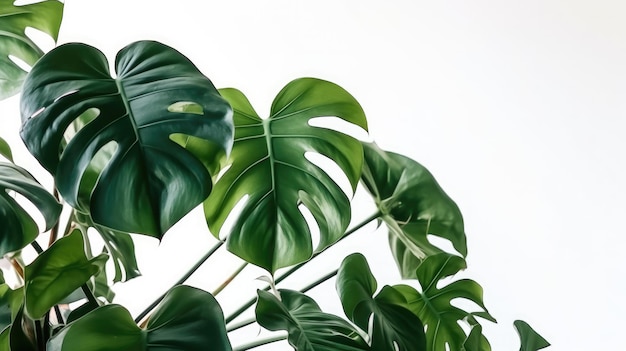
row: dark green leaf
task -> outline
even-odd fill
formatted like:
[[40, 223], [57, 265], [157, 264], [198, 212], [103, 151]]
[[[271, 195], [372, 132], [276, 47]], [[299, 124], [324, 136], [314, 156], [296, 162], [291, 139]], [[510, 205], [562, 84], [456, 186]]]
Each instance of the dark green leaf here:
[[131, 44], [119, 52], [116, 59], [116, 78], [111, 77], [105, 56], [95, 48], [82, 44], [65, 44], [53, 50], [38, 61], [25, 81], [21, 104], [23, 126], [21, 134], [28, 148], [44, 167], [54, 175], [61, 195], [72, 206], [90, 214], [95, 223], [120, 231], [146, 234], [160, 238], [167, 229], [207, 197], [211, 189], [211, 177], [204, 164], [211, 161], [200, 160], [177, 143], [180, 135], [193, 136], [213, 145], [213, 150], [222, 150], [217, 158], [230, 150], [233, 130], [231, 109], [212, 84], [187, 58], [173, 49], [157, 42], [142, 41]]
[[10, 289], [10, 287], [6, 284], [0, 284], [0, 329], [3, 329], [11, 324], [23, 303], [24, 297], [23, 288], [19, 288], [15, 290]]
[[102, 269], [107, 259], [107, 255], [101, 255], [91, 259], [87, 258], [84, 251], [84, 241], [81, 232], [76, 229], [73, 233], [56, 241], [50, 248], [42, 253], [29, 265], [25, 267], [25, 309], [27, 314], [34, 319], [40, 319], [51, 308], [69, 295]]
[[464, 256], [467, 254], [466, 240], [462, 216], [457, 206], [445, 193], [428, 170], [418, 163], [404, 156], [382, 150], [375, 144], [363, 143], [365, 159], [363, 170], [362, 179], [366, 187], [373, 196], [379, 209], [383, 214], [383, 219], [389, 229], [389, 242], [403, 279], [415, 278], [415, 270], [426, 257], [443, 251], [429, 242], [426, 235], [431, 234], [450, 240], [456, 250]]
[[354, 189], [360, 176], [362, 161], [362, 147], [356, 139], [335, 130], [311, 126], [309, 122], [315, 117], [334, 116], [365, 129], [367, 125], [363, 111], [357, 101], [345, 90], [330, 82], [309, 78], [303, 78], [291, 82], [279, 93], [272, 105], [269, 118], [261, 119], [241, 92], [234, 89], [221, 89], [221, 94], [233, 105], [235, 125], [235, 141], [231, 157], [232, 165], [217, 182], [213, 191], [205, 203], [205, 213], [210, 230], [217, 236], [234, 207], [247, 195], [247, 199], [228, 234], [227, 241], [228, 249], [245, 260], [273, 272], [277, 269], [295, 264], [310, 258], [313, 248], [310, 229], [298, 207], [301, 203], [311, 212], [319, 228], [321, 241], [315, 250], [320, 250], [336, 242], [343, 234], [350, 221], [350, 206], [349, 199], [331, 177], [320, 168], [305, 158], [305, 153], [312, 152], [327, 156], [342, 169]]
[[279, 289], [281, 298], [279, 301], [273, 294], [258, 289], [258, 299], [256, 309], [256, 317], [258, 324], [271, 331], [284, 330], [288, 331], [288, 341], [297, 351], [349, 351], [370, 350], [367, 344], [351, 324], [337, 316], [322, 312], [313, 299], [299, 292]]
[[145, 330], [138, 327], [134, 322], [128, 311], [116, 304], [102, 306], [69, 324], [50, 340], [48, 344], [49, 351], [196, 351], [232, 351], [230, 343], [226, 335], [223, 315], [218, 303], [210, 294], [201, 290], [185, 286], [177, 286], [170, 291], [156, 308], [149, 320]]
[[63, 14], [63, 3], [55, 0], [46, 0], [36, 3], [24, 5], [15, 5], [13, 0], [1, 0], [0, 6], [0, 99], [6, 98], [19, 92], [27, 72], [10, 59], [10, 56], [16, 57], [31, 66], [42, 56], [44, 52], [24, 33], [28, 26], [49, 34], [56, 42]]
[[20, 308], [15, 318], [15, 321], [10, 328], [9, 337], [10, 349], [16, 351], [38, 351], [36, 346], [35, 328], [34, 321], [28, 318], [23, 312], [23, 308]]
[[514, 325], [519, 336], [521, 341], [520, 351], [536, 351], [550, 346], [550, 343], [546, 340], [525, 322], [521, 320], [514, 321]]
[[487, 339], [482, 333], [482, 326], [479, 324], [475, 324], [472, 328], [463, 345], [461, 351], [491, 351], [491, 347]]
[[9, 145], [4, 139], [0, 138], [0, 155], [4, 157], [10, 161], [13, 162], [13, 158], [11, 149]]
[[426, 351], [426, 343], [423, 324], [418, 317], [408, 309], [407, 302], [404, 296], [393, 287], [386, 286], [373, 298], [376, 287], [376, 282], [364, 257], [360, 254], [352, 254], [344, 259], [339, 269], [337, 277], [337, 289], [346, 315], [358, 326], [364, 330], [368, 330], [372, 315], [371, 350], [393, 350], [404, 351]]
[[[466, 279], [455, 281], [441, 288], [437, 288], [437, 283], [442, 279], [455, 274], [466, 267], [464, 258], [444, 253], [427, 257], [417, 270], [416, 274], [420, 285], [423, 289], [421, 293], [408, 285], [399, 285], [394, 287], [407, 299], [409, 309], [427, 326], [426, 335], [428, 351], [445, 351], [447, 343], [450, 350], [460, 350], [468, 336], [457, 322], [477, 315], [495, 322], [484, 306], [482, 288], [476, 282]], [[483, 310], [471, 313], [451, 305], [451, 301], [458, 298], [467, 299], [477, 304]]]
[[21, 249], [33, 241], [39, 233], [39, 229], [32, 218], [15, 200], [7, 191], [14, 191], [23, 196], [36, 206], [44, 217], [47, 231], [57, 222], [62, 208], [52, 195], [45, 190], [27, 171], [20, 167], [10, 163], [0, 162], [0, 220], [2, 224], [0, 228], [0, 256]]

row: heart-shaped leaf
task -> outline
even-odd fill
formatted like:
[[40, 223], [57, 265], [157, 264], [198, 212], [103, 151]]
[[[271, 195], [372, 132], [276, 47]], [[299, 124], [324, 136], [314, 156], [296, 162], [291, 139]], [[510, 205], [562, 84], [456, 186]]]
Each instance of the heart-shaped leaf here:
[[360, 176], [362, 161], [362, 147], [356, 139], [338, 131], [310, 125], [310, 121], [317, 117], [334, 116], [365, 129], [367, 125], [363, 111], [357, 101], [346, 91], [333, 83], [311, 78], [301, 78], [293, 81], [283, 88], [273, 102], [269, 118], [261, 119], [241, 92], [234, 89], [221, 89], [221, 93], [231, 104], [234, 110], [235, 138], [230, 167], [216, 183], [212, 193], [205, 203], [205, 213], [209, 227], [213, 234], [218, 236], [226, 219], [238, 203], [247, 196], [247, 200], [236, 217], [227, 237], [227, 248], [245, 260], [264, 268], [273, 273], [276, 269], [292, 265], [310, 258], [313, 251], [311, 231], [298, 207], [301, 203], [311, 212], [319, 228], [320, 242], [316, 249], [320, 250], [336, 242], [343, 234], [350, 221], [350, 204], [348, 198], [334, 180], [320, 168], [306, 158], [304, 153], [313, 152], [330, 158], [344, 171], [354, 190]]
[[256, 308], [256, 321], [265, 328], [272, 331], [283, 330], [288, 331], [288, 341], [297, 351], [356, 351], [369, 350], [369, 346], [350, 323], [337, 316], [322, 312], [316, 302], [308, 296], [295, 291], [279, 289], [281, 299], [268, 292], [259, 290]]
[[51, 308], [69, 295], [102, 269], [108, 257], [104, 254], [91, 259], [86, 258], [84, 247], [84, 239], [79, 230], [75, 230], [73, 233], [56, 241], [52, 246], [37, 257], [32, 263], [25, 267], [25, 308], [27, 315], [34, 319], [42, 318]]
[[0, 6], [0, 100], [19, 92], [27, 73], [10, 57], [14, 57], [31, 66], [42, 56], [43, 52], [25, 33], [26, 28], [31, 27], [50, 35], [56, 42], [63, 14], [63, 3], [56, 0], [47, 0], [25, 5], [16, 5], [14, 0], [1, 0]]
[[533, 329], [529, 324], [524, 321], [520, 320], [514, 321], [514, 326], [520, 338], [521, 344], [520, 351], [536, 351], [550, 346], [550, 343], [546, 340]]
[[4, 139], [0, 138], [0, 155], [4, 157], [8, 160], [12, 162], [13, 162], [13, 158], [11, 149], [9, 145]]
[[[398, 285], [393, 287], [405, 297], [408, 303], [408, 308], [427, 326], [426, 335], [428, 351], [447, 351], [446, 344], [450, 345], [448, 350], [461, 350], [467, 336], [458, 322], [475, 316], [479, 316], [494, 322], [496, 321], [488, 312], [483, 303], [482, 288], [476, 282], [466, 279], [455, 281], [441, 288], [437, 288], [437, 283], [443, 278], [453, 275], [466, 267], [464, 258], [444, 253], [427, 257], [418, 268], [416, 273], [419, 283], [422, 288], [421, 292], [407, 285]], [[483, 310], [476, 312], [467, 312], [451, 304], [451, 300], [459, 298], [466, 299], [477, 304]]]
[[386, 286], [374, 297], [377, 285], [364, 256], [360, 254], [352, 254], [344, 259], [339, 269], [336, 285], [346, 316], [358, 326], [364, 330], [369, 330], [371, 322], [370, 341], [372, 350], [421, 351], [426, 350], [426, 345], [423, 325], [419, 318], [407, 308], [407, 301], [404, 296], [393, 287]]
[[156, 308], [149, 320], [145, 330], [138, 327], [133, 320], [129, 312], [121, 306], [113, 304], [100, 307], [67, 325], [48, 342], [47, 351], [155, 351], [159, 350], [178, 351], [232, 351], [226, 332], [222, 311], [217, 302], [209, 293], [187, 286], [177, 286], [170, 291]]
[[389, 230], [389, 240], [392, 252], [403, 278], [415, 278], [415, 270], [426, 257], [443, 251], [428, 241], [427, 235], [431, 234], [450, 240], [456, 250], [464, 256], [467, 254], [466, 240], [462, 216], [457, 206], [445, 193], [428, 170], [418, 163], [404, 156], [382, 150], [374, 143], [363, 143], [365, 159], [362, 177], [363, 182], [373, 197]]
[[8, 192], [13, 191], [23, 196], [36, 206], [45, 219], [46, 231], [53, 227], [58, 220], [62, 207], [51, 194], [46, 191], [27, 171], [20, 167], [10, 163], [0, 162], [0, 223], [0, 256], [21, 249], [33, 241], [39, 233], [37, 225], [33, 219], [16, 201]]
[[[207, 197], [211, 189], [211, 176], [204, 165], [209, 160], [200, 160], [180, 145], [181, 135], [201, 139], [218, 151], [214, 157], [220, 157], [231, 148], [233, 130], [231, 109], [212, 84], [187, 58], [173, 49], [157, 42], [142, 41], [131, 44], [119, 52], [116, 58], [116, 78], [111, 77], [105, 56], [95, 48], [77, 43], [59, 46], [39, 60], [26, 79], [21, 101], [22, 137], [30, 151], [55, 178], [60, 193], [69, 204], [83, 212], [88, 212], [96, 223], [120, 231], [146, 234], [160, 238], [172, 225]], [[85, 202], [81, 198], [85, 194], [90, 197]]]

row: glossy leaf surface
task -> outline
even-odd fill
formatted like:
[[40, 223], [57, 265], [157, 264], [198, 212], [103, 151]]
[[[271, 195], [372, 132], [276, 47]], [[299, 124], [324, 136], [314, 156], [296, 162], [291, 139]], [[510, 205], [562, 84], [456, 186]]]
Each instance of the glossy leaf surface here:
[[39, 233], [37, 225], [33, 219], [15, 199], [8, 192], [12, 191], [23, 196], [33, 204], [41, 213], [45, 221], [45, 230], [49, 230], [58, 220], [61, 210], [61, 206], [50, 193], [48, 193], [25, 169], [10, 163], [0, 162], [0, 223], [0, 255], [19, 250], [33, 241]]
[[47, 0], [25, 5], [15, 5], [15, 0], [0, 0], [0, 99], [6, 98], [19, 92], [27, 72], [9, 58], [12, 56], [31, 66], [43, 55], [43, 51], [26, 35], [25, 31], [27, 27], [35, 28], [49, 35], [56, 41], [61, 23], [63, 12], [63, 3], [55, 0]]
[[13, 158], [11, 149], [9, 145], [4, 139], [0, 138], [0, 155], [4, 157], [8, 160], [12, 162], [13, 162]]
[[322, 312], [316, 302], [308, 296], [295, 291], [279, 289], [281, 299], [268, 292], [259, 290], [256, 308], [256, 321], [265, 328], [272, 331], [283, 330], [288, 331], [288, 341], [297, 351], [356, 351], [369, 350], [369, 347], [352, 325], [338, 316]]
[[107, 259], [107, 255], [101, 255], [91, 259], [86, 258], [84, 247], [84, 240], [81, 232], [76, 229], [73, 233], [56, 241], [52, 246], [37, 257], [32, 263], [25, 267], [25, 309], [27, 314], [34, 319], [42, 318], [52, 307], [88, 281], [90, 277], [96, 274], [102, 269]]
[[364, 257], [360, 254], [352, 254], [344, 259], [339, 269], [336, 285], [346, 316], [358, 326], [364, 330], [369, 330], [370, 320], [372, 320], [371, 345], [371, 350], [395, 350], [397, 345], [399, 351], [421, 351], [426, 350], [426, 343], [423, 324], [418, 317], [408, 309], [407, 301], [404, 296], [393, 287], [386, 286], [375, 296], [377, 284]]
[[23, 288], [19, 288], [13, 291], [8, 285], [3, 283], [4, 284], [0, 284], [0, 330], [10, 326], [16, 315], [20, 309], [23, 303], [24, 297]]
[[514, 321], [514, 326], [520, 338], [521, 344], [520, 351], [536, 351], [550, 346], [550, 343], [546, 340], [533, 329], [529, 324], [524, 321], [520, 320]]
[[313, 249], [311, 231], [298, 207], [301, 203], [309, 210], [317, 223], [320, 233], [320, 242], [316, 249], [320, 250], [332, 244], [342, 236], [350, 220], [350, 206], [348, 198], [334, 180], [320, 168], [306, 158], [304, 153], [311, 152], [326, 156], [342, 169], [354, 190], [359, 178], [362, 165], [362, 148], [359, 142], [354, 138], [335, 130], [311, 126], [310, 121], [317, 117], [334, 116], [366, 130], [367, 126], [363, 111], [357, 101], [346, 91], [333, 83], [311, 78], [303, 78], [291, 82], [278, 94], [272, 105], [269, 118], [261, 119], [241, 92], [234, 89], [219, 90], [234, 108], [235, 138], [230, 167], [216, 183], [213, 191], [205, 203], [205, 211], [207, 222], [212, 233], [218, 236], [226, 219], [238, 203], [247, 196], [247, 200], [228, 232], [227, 243], [228, 249], [245, 260], [262, 267], [273, 273], [277, 269], [304, 261], [312, 255]]
[[466, 240], [462, 216], [457, 206], [445, 193], [428, 170], [418, 163], [404, 156], [382, 150], [375, 144], [363, 143], [365, 159], [362, 178], [366, 187], [373, 196], [378, 208], [383, 214], [382, 218], [389, 230], [389, 240], [392, 252], [403, 278], [415, 278], [415, 270], [425, 257], [444, 251], [429, 242], [427, 235], [431, 234], [450, 240], [456, 250], [464, 256], [467, 254]]
[[59, 46], [43, 57], [33, 68], [25, 82], [21, 101], [22, 137], [30, 151], [48, 171], [54, 174], [60, 194], [72, 206], [91, 215], [95, 223], [120, 231], [146, 234], [160, 238], [167, 229], [207, 197], [211, 188], [211, 177], [203, 162], [182, 147], [176, 137], [182, 135], [202, 139], [221, 155], [231, 149], [233, 128], [231, 109], [212, 84], [187, 58], [173, 49], [157, 42], [141, 41], [129, 45], [119, 52], [116, 58], [116, 78], [111, 77], [105, 56], [95, 48], [77, 43]]
[[[418, 291], [412, 287], [405, 285], [399, 285], [394, 287], [407, 299], [409, 309], [427, 326], [426, 335], [428, 351], [446, 351], [446, 343], [450, 350], [461, 350], [467, 336], [457, 321], [478, 316], [495, 322], [484, 306], [482, 288], [476, 282], [466, 279], [455, 281], [441, 288], [437, 288], [437, 283], [442, 279], [455, 274], [466, 267], [464, 259], [450, 254], [442, 253], [427, 258], [417, 269], [417, 277], [423, 292]], [[477, 304], [483, 310], [476, 312], [467, 312], [451, 304], [451, 300], [459, 298], [466, 299]]]
[[128, 311], [121, 306], [113, 304], [100, 307], [69, 324], [49, 341], [47, 350], [54, 351], [167, 351], [232, 351], [226, 333], [223, 315], [218, 303], [209, 293], [186, 286], [177, 286], [170, 291], [156, 308], [149, 320], [145, 330], [136, 325]]

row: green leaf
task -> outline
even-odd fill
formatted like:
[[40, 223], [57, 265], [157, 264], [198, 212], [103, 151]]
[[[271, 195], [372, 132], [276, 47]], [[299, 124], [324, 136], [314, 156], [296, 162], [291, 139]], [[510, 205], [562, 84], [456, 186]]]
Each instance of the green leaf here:
[[[207, 197], [211, 189], [211, 176], [204, 165], [207, 161], [198, 159], [175, 140], [181, 134], [205, 140], [223, 154], [230, 150], [233, 135], [232, 110], [207, 78], [184, 56], [170, 47], [152, 41], [141, 41], [129, 45], [118, 53], [116, 60], [116, 78], [111, 77], [105, 56], [95, 48], [79, 43], [62, 45], [45, 55], [33, 68], [25, 82], [21, 101], [22, 137], [30, 151], [55, 178], [60, 193], [69, 204], [83, 212], [89, 212], [95, 223], [118, 231], [147, 234], [159, 238], [176, 222]], [[195, 109], [181, 108], [181, 105], [193, 105]]]
[[374, 298], [373, 295], [376, 289], [376, 283], [365, 258], [360, 254], [352, 254], [344, 259], [339, 269], [336, 285], [346, 316], [362, 329], [368, 330], [371, 317], [373, 316], [370, 340], [372, 350], [426, 351], [426, 344], [423, 325], [419, 318], [408, 309], [407, 301], [404, 296], [393, 287], [385, 286]]
[[[445, 351], [447, 343], [450, 350], [460, 350], [468, 336], [457, 322], [477, 316], [496, 322], [494, 318], [489, 314], [483, 302], [483, 291], [479, 284], [471, 280], [465, 279], [455, 281], [441, 288], [437, 288], [437, 283], [442, 279], [455, 274], [466, 267], [465, 261], [463, 258], [445, 253], [427, 257], [418, 268], [416, 274], [422, 290], [420, 293], [412, 287], [405, 285], [394, 286], [407, 300], [409, 309], [423, 322], [426, 327], [427, 351]], [[452, 305], [451, 300], [459, 298], [468, 300], [477, 304], [483, 310], [476, 312], [467, 312]]]
[[158, 351], [232, 351], [226, 332], [221, 308], [211, 294], [198, 289], [186, 286], [177, 286], [170, 291], [156, 308], [149, 320], [145, 330], [138, 327], [133, 320], [129, 312], [121, 306], [113, 304], [100, 307], [69, 324], [49, 341], [47, 350], [52, 351]]
[[10, 161], [14, 163], [11, 149], [9, 145], [4, 139], [0, 138], [0, 155], [4, 157]]
[[350, 351], [369, 350], [369, 346], [350, 323], [337, 316], [322, 312], [316, 302], [304, 294], [295, 291], [279, 289], [281, 300], [277, 299], [274, 295], [266, 291], [258, 290], [258, 299], [255, 312], [257, 322], [266, 329], [274, 331], [285, 329], [288, 333], [288, 341], [297, 351]]
[[58, 220], [62, 207], [51, 194], [46, 191], [26, 170], [13, 164], [0, 162], [0, 220], [2, 224], [0, 228], [0, 256], [21, 249], [33, 241], [39, 233], [37, 225], [33, 219], [15, 200], [7, 191], [14, 191], [23, 196], [33, 204], [41, 213], [45, 219], [46, 231], [52, 228]]
[[468, 335], [462, 346], [461, 351], [491, 351], [491, 347], [487, 339], [482, 333], [482, 326], [478, 323], [473, 326]]
[[24, 297], [23, 288], [19, 288], [15, 290], [10, 289], [10, 287], [6, 284], [0, 284], [0, 330], [5, 328], [10, 325], [15, 318], [21, 307], [23, 303]]
[[362, 165], [362, 147], [356, 139], [335, 130], [311, 126], [309, 122], [315, 117], [334, 116], [362, 128], [367, 128], [364, 112], [356, 100], [342, 88], [330, 82], [311, 78], [301, 78], [293, 81], [281, 90], [272, 105], [269, 118], [261, 119], [241, 92], [234, 89], [219, 90], [234, 108], [235, 138], [230, 167], [216, 183], [213, 191], [205, 203], [205, 213], [210, 230], [217, 237], [226, 219], [241, 200], [248, 196], [240, 212], [236, 214], [233, 227], [228, 229], [227, 246], [230, 251], [247, 261], [264, 268], [273, 273], [276, 269], [301, 262], [311, 257], [313, 248], [310, 228], [298, 207], [301, 203], [311, 212], [319, 228], [321, 241], [315, 250], [320, 250], [336, 242], [343, 234], [350, 221], [350, 206], [349, 199], [331, 177], [305, 157], [305, 153], [314, 152], [330, 158], [345, 173], [354, 191], [358, 182]]
[[34, 319], [42, 318], [48, 310], [88, 281], [90, 277], [98, 273], [103, 267], [107, 259], [106, 255], [100, 255], [92, 259], [88, 259], [85, 254], [83, 237], [79, 230], [75, 230], [73, 233], [56, 241], [50, 248], [42, 253], [29, 265], [25, 267], [25, 309], [27, 314]]
[[514, 326], [521, 340], [521, 344], [520, 351], [536, 351], [550, 346], [550, 343], [546, 340], [533, 329], [530, 325], [525, 322], [521, 320], [514, 321]]
[[36, 344], [35, 328], [34, 321], [28, 318], [23, 312], [23, 306], [21, 306], [15, 318], [15, 322], [10, 326], [9, 337], [10, 350], [29, 351], [38, 351]]
[[427, 235], [431, 234], [450, 240], [456, 250], [465, 257], [467, 253], [466, 239], [462, 216], [457, 206], [445, 193], [428, 170], [418, 163], [404, 156], [381, 150], [376, 144], [363, 143], [365, 159], [363, 170], [362, 181], [374, 198], [378, 208], [383, 214], [382, 218], [389, 229], [389, 240], [392, 252], [403, 279], [415, 278], [415, 270], [426, 257], [443, 251], [428, 241]]
[[16, 5], [10, 0], [1, 0], [0, 6], [0, 100], [16, 94], [20, 89], [27, 73], [9, 58], [13, 56], [32, 66], [44, 53], [25, 33], [27, 27], [35, 28], [49, 35], [56, 41], [63, 16], [63, 3], [55, 0], [50, 0], [24, 5]]

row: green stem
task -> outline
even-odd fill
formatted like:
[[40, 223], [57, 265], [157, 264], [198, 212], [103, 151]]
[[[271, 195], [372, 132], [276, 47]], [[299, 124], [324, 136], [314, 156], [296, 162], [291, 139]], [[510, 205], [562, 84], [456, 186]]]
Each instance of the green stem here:
[[[225, 243], [220, 241], [216, 244], [189, 269], [186, 274], [181, 277], [177, 282], [172, 285], [172, 287], [182, 284], [201, 266], [210, 257]], [[167, 293], [167, 292], [159, 297], [135, 318], [135, 322], [138, 323], [153, 309], [161, 302]]]
[[55, 305], [54, 308], [55, 314], [57, 319], [57, 323], [60, 324], [65, 324], [65, 321], [58, 305]]
[[335, 270], [325, 275], [314, 282], [310, 284], [301, 290], [302, 293], [305, 293], [319, 285], [323, 283], [329, 279], [336, 276], [338, 272], [338, 269], [335, 269]]
[[219, 286], [212, 292], [213, 296], [217, 296], [223, 289], [231, 283], [233, 279], [237, 277], [237, 276], [248, 264], [248, 262], [243, 262], [237, 270], [232, 274]]
[[229, 333], [252, 324], [256, 322], [256, 318], [254, 317], [248, 319], [238, 322], [239, 323], [234, 323], [226, 328], [228, 334]]
[[287, 335], [278, 335], [280, 336], [267, 337], [269, 338], [257, 340], [237, 347], [233, 348], [233, 351], [244, 351], [271, 343], [287, 339]]
[[84, 293], [86, 296], [89, 302], [98, 306], [100, 305], [98, 301], [93, 293], [86, 283], [82, 285], [81, 284], [81, 288]]
[[[352, 228], [347, 231], [336, 243], [346, 238], [382, 215], [381, 211], [377, 211], [377, 212], [370, 216], [365, 219]], [[299, 269], [306, 264], [323, 252], [327, 250], [330, 246], [320, 251], [315, 253], [314, 253], [310, 259], [295, 266], [290, 269], [286, 272], [280, 276], [275, 279], [275, 285], [281, 282]], [[256, 296], [248, 301], [225, 319], [226, 324], [230, 323], [233, 320], [253, 305], [256, 300]], [[263, 290], [269, 290], [269, 286]]]
[[37, 349], [43, 351], [46, 349], [46, 340], [44, 340], [44, 334], [41, 320], [36, 320], [34, 321], [35, 327]]

